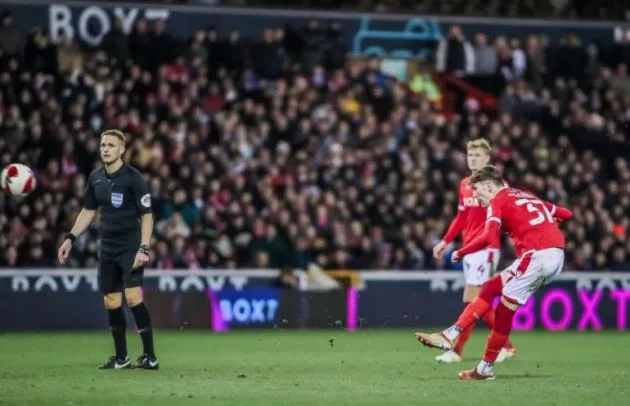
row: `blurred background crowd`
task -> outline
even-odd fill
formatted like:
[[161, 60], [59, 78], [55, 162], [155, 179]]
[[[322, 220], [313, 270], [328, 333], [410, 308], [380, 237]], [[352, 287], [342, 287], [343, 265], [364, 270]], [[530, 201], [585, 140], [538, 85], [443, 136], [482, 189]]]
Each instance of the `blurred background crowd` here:
[[[141, 169], [149, 180], [156, 219], [153, 266], [161, 269], [180, 268], [304, 267], [313, 262], [325, 269], [390, 269], [419, 270], [452, 268], [445, 258], [434, 260], [429, 253], [456, 213], [458, 181], [467, 174], [464, 144], [474, 138], [487, 137], [496, 150], [494, 161], [503, 168], [507, 181], [574, 210], [575, 218], [562, 226], [568, 238], [567, 267], [571, 270], [629, 270], [630, 183], [628, 124], [630, 120], [630, 35], [610, 49], [583, 43], [573, 35], [556, 44], [542, 36], [489, 38], [483, 33], [467, 39], [456, 26], [438, 46], [435, 75], [425, 66], [420, 71], [432, 86], [416, 88], [384, 74], [377, 58], [358, 64], [348, 63], [348, 44], [338, 26], [311, 21], [304, 27], [268, 27], [259, 38], [246, 38], [237, 30], [218, 32], [211, 26], [185, 39], [170, 36], [163, 21], [138, 20], [128, 36], [118, 23], [97, 48], [88, 49], [68, 39], [54, 45], [45, 30], [36, 26], [26, 38], [13, 29], [12, 15], [3, 13], [0, 31], [0, 163], [25, 162], [37, 170], [39, 188], [23, 201], [0, 195], [0, 266], [53, 267], [59, 238], [70, 228], [80, 209], [87, 174], [98, 165], [99, 133], [106, 128], [117, 127], [130, 134], [126, 160]], [[497, 97], [494, 109], [467, 94], [447, 107], [438, 99], [440, 76], [454, 74]], [[98, 251], [97, 222], [75, 244], [70, 267], [95, 267]], [[433, 7], [447, 3], [456, 11], [472, 2], [426, 2]], [[549, 1], [545, 3], [586, 7], [579, 1]], [[404, 1], [383, 1], [389, 7], [411, 5]], [[514, 257], [509, 244], [505, 245], [505, 260]], [[513, 1], [508, 4], [530, 7], [531, 1]], [[500, 9], [505, 2], [488, 2]]]
[[[613, 0], [602, 0], [595, 2], [587, 0], [410, 0], [347, 0], [342, 2], [333, 0], [139, 0], [139, 2], [171, 4], [228, 6], [237, 7], [247, 6], [254, 7], [279, 7], [332, 10], [367, 11], [377, 12], [438, 14], [447, 15], [461, 15], [491, 17], [579, 19], [612, 20], [630, 20], [630, 6], [626, 2]], [[124, 0], [106, 0], [110, 2], [124, 2]]]

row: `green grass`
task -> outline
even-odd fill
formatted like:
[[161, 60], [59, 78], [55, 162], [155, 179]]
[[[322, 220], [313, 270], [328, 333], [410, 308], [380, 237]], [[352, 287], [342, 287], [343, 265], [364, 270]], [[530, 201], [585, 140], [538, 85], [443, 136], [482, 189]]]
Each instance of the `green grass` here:
[[[449, 405], [598, 405], [625, 405], [630, 397], [630, 338], [624, 333], [528, 333], [515, 335], [513, 339], [518, 349], [517, 357], [497, 367], [498, 379], [492, 382], [459, 382], [456, 377], [459, 370], [473, 366], [481, 353], [486, 333], [481, 331], [473, 336], [466, 353], [467, 360], [459, 365], [437, 365], [432, 359], [437, 353], [418, 345], [411, 331], [315, 332], [251, 331], [217, 335], [205, 332], [180, 331], [176, 332], [157, 332], [156, 339], [162, 369], [156, 372], [135, 370], [103, 371], [94, 368], [110, 354], [111, 345], [108, 333], [78, 333], [0, 334], [0, 405], [133, 405], [267, 405], [271, 406], [288, 405]], [[130, 355], [138, 355], [139, 341], [135, 334], [129, 334]]]

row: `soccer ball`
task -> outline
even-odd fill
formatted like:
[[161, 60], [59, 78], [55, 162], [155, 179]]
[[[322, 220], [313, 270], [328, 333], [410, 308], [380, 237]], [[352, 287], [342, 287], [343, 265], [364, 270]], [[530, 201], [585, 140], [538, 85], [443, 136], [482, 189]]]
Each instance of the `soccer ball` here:
[[0, 177], [0, 185], [5, 192], [15, 196], [26, 196], [35, 189], [36, 183], [33, 171], [28, 167], [22, 164], [17, 163], [13, 163], [4, 168]]

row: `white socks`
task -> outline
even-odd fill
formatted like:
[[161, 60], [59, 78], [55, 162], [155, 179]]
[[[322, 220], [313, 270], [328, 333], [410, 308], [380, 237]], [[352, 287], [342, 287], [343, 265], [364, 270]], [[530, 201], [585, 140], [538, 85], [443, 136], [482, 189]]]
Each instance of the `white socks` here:
[[453, 344], [461, 332], [461, 329], [454, 325], [447, 329], [442, 332], [443, 335]]
[[482, 375], [487, 376], [492, 374], [493, 370], [494, 362], [489, 362], [481, 360], [477, 367], [477, 372]]

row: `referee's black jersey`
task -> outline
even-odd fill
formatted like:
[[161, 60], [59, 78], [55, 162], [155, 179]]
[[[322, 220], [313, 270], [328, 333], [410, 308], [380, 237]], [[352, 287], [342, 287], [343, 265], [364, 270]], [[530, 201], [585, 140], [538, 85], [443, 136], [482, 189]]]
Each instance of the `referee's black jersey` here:
[[129, 250], [137, 250], [140, 244], [141, 235], [140, 228], [140, 216], [151, 212], [151, 199], [148, 184], [141, 173], [130, 165], [124, 164], [121, 168], [112, 174], [108, 174], [104, 167], [99, 168], [93, 171], [88, 178], [84, 198], [84, 208], [90, 210], [99, 209], [101, 216], [100, 222], [101, 240], [101, 251], [114, 253]]

